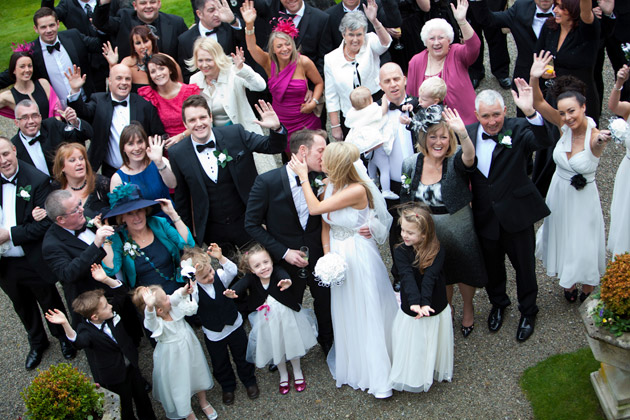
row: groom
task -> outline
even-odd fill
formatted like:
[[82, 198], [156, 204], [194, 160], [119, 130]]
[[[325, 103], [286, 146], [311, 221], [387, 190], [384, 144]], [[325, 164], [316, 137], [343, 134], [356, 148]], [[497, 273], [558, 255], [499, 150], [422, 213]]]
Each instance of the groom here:
[[[245, 231], [267, 249], [275, 261], [279, 261], [283, 268], [287, 270], [294, 282], [290, 289], [301, 303], [307, 283], [314, 300], [314, 306], [319, 328], [318, 340], [326, 355], [332, 346], [333, 334], [330, 307], [330, 289], [318, 286], [312, 274], [315, 263], [323, 254], [321, 242], [321, 216], [310, 216], [303, 192], [296, 175], [287, 165], [259, 175], [256, 179], [249, 195], [245, 217]], [[301, 130], [292, 134], [290, 145], [291, 153], [296, 155], [302, 162], [306, 161], [310, 173], [309, 177], [314, 186], [324, 177], [321, 175], [315, 176], [322, 168], [322, 156], [325, 150], [327, 133], [323, 130]], [[299, 249], [303, 246], [309, 247], [309, 258], [307, 262]], [[306, 280], [299, 277], [298, 272], [301, 268], [306, 268], [309, 274]]]

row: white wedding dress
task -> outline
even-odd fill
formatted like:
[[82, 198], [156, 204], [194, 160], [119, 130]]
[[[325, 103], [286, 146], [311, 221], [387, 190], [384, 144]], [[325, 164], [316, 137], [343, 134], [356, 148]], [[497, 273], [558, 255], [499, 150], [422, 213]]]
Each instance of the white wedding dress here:
[[[343, 256], [348, 265], [345, 282], [340, 286], [331, 287], [331, 310], [334, 334], [334, 344], [327, 358], [328, 365], [338, 388], [345, 384], [357, 389], [364, 390], [378, 398], [386, 398], [392, 395], [392, 388], [389, 378], [391, 367], [391, 347], [392, 325], [398, 309], [398, 304], [385, 267], [374, 239], [367, 239], [358, 234], [358, 229], [367, 224], [371, 216], [370, 207], [360, 210], [349, 207], [322, 215], [324, 221], [331, 226], [330, 237], [330, 251]], [[333, 186], [329, 184], [324, 199], [332, 196]]]
[[630, 252], [630, 138], [625, 140], [625, 155], [618, 168], [616, 175], [610, 213], [610, 225], [608, 241], [608, 249], [613, 253], [613, 257], [618, 254], [622, 254], [626, 252]]

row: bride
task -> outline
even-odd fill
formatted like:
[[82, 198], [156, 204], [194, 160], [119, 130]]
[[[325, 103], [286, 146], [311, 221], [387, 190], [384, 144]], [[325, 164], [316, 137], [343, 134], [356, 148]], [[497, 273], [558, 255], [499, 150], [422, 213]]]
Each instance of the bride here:
[[[314, 194], [308, 181], [308, 167], [294, 156], [289, 165], [292, 170], [298, 174], [311, 215], [322, 215], [322, 242], [324, 253], [334, 252], [342, 256], [348, 264], [345, 282], [331, 289], [331, 310], [334, 333], [334, 344], [327, 358], [329, 367], [338, 387], [346, 384], [356, 389], [366, 390], [377, 398], [386, 398], [392, 395], [392, 388], [388, 378], [391, 368], [391, 328], [398, 306], [387, 272], [380, 255], [376, 242], [383, 243], [387, 238], [392, 219], [387, 211], [383, 197], [368, 176], [359, 158], [359, 152], [355, 145], [339, 142], [328, 145], [323, 155], [322, 167], [328, 176], [324, 199], [320, 202]], [[373, 239], [367, 239], [358, 232], [363, 226], [368, 226]]]

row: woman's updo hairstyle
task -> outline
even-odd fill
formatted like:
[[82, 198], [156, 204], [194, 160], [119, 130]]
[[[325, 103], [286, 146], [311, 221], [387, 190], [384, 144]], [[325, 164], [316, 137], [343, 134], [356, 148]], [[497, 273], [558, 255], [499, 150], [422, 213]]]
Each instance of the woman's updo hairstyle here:
[[554, 81], [554, 83], [550, 90], [551, 95], [556, 98], [556, 103], [563, 99], [570, 98], [575, 98], [582, 107], [586, 102], [586, 84], [581, 80], [571, 75], [559, 76]]

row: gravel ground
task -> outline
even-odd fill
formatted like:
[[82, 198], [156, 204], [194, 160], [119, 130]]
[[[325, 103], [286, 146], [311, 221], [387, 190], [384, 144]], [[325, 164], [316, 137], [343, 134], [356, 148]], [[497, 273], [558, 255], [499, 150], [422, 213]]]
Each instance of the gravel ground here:
[[[220, 386], [209, 391], [209, 400], [217, 410], [221, 419], [391, 419], [414, 418], [436, 419], [443, 418], [472, 419], [533, 419], [532, 408], [519, 387], [519, 379], [524, 370], [554, 354], [574, 351], [587, 345], [577, 304], [567, 304], [555, 279], [547, 277], [542, 266], [538, 261], [537, 270], [539, 289], [536, 331], [526, 343], [518, 343], [515, 338], [519, 318], [513, 272], [509, 271], [509, 291], [513, 304], [508, 310], [504, 326], [498, 333], [492, 334], [487, 330], [486, 321], [490, 308], [485, 290], [479, 289], [475, 298], [476, 330], [465, 340], [460, 333], [461, 301], [456, 292], [454, 300], [455, 354], [454, 378], [451, 383], [435, 383], [428, 393], [416, 394], [395, 392], [392, 398], [382, 401], [347, 386], [338, 389], [327, 368], [322, 352], [316, 347], [301, 362], [309, 385], [301, 395], [293, 391], [282, 397], [278, 392], [278, 375], [264, 369], [256, 371], [262, 396], [254, 401], [248, 400], [242, 385], [237, 388], [235, 405], [226, 408], [221, 402]], [[29, 349], [26, 335], [5, 294], [0, 292], [0, 328], [2, 340], [0, 348], [0, 388], [4, 396], [0, 401], [0, 418], [15, 419], [24, 412], [24, 405], [19, 394], [37, 374], [24, 370], [24, 360]], [[606, 225], [609, 226], [609, 213], [615, 174], [625, 151], [619, 146], [609, 145], [600, 162], [597, 179]], [[54, 341], [42, 360], [41, 368], [64, 361], [57, 344]], [[145, 340], [140, 349], [144, 376], [150, 378], [152, 365], [151, 348]], [[496, 89], [504, 93], [510, 116], [515, 113], [509, 93], [501, 90], [493, 77], [487, 77], [479, 87]], [[12, 121], [0, 118], [0, 134], [11, 137], [16, 131]], [[612, 86], [614, 75], [608, 61], [605, 69], [606, 99]], [[85, 372], [90, 372], [84, 354], [80, 353], [72, 363]], [[391, 267], [391, 258], [388, 250], [382, 249], [385, 264]], [[158, 418], [164, 418], [164, 414], [158, 402], [153, 405]], [[203, 415], [196, 401], [194, 407], [197, 415]], [[610, 114], [606, 110], [601, 117], [603, 122]], [[575, 404], [580, 404], [580, 397], [576, 395]], [[514, 45], [510, 50], [514, 58]], [[309, 298], [306, 306], [312, 305]]]

